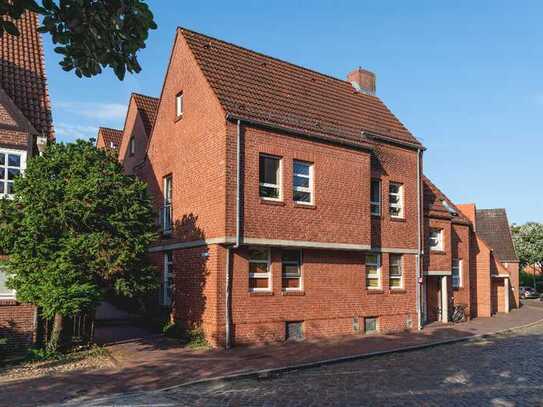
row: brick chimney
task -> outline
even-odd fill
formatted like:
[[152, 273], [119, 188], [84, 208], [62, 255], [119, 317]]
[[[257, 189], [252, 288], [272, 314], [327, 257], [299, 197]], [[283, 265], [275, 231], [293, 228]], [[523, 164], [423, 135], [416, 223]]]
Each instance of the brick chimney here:
[[359, 67], [351, 72], [347, 75], [347, 79], [357, 91], [372, 95], [375, 95], [376, 89], [376, 78], [374, 73]]

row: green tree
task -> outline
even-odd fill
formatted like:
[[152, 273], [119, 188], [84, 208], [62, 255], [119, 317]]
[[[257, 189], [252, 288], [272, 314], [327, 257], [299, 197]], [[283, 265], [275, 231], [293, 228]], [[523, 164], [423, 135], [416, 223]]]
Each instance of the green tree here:
[[154, 217], [150, 198], [144, 183], [136, 178], [124, 175], [121, 166], [111, 154], [95, 148], [92, 142], [81, 141], [71, 144], [50, 144], [44, 154], [30, 159], [24, 176], [16, 178], [14, 199], [0, 199], [0, 246], [9, 257], [5, 265], [8, 277], [7, 286], [16, 290], [18, 300], [39, 306], [45, 318], [54, 318], [53, 332], [47, 346], [50, 351], [57, 351], [64, 318], [82, 311], [93, 310], [107, 290], [114, 289], [118, 294], [130, 297], [143, 296], [158, 285], [157, 274], [146, 259], [147, 246], [156, 238]]
[[516, 253], [519, 258], [521, 268], [530, 265], [534, 265], [537, 269], [542, 270], [543, 264], [543, 224], [532, 222], [530, 222], [523, 225], [514, 225], [511, 227], [512, 235]]
[[110, 67], [121, 81], [124, 77], [126, 72], [137, 73], [142, 69], [136, 57], [139, 50], [145, 48], [149, 30], [157, 28], [153, 15], [144, 0], [42, 0], [41, 5], [34, 0], [0, 0], [0, 34], [19, 35], [18, 29], [12, 21], [20, 18], [25, 11], [33, 11], [43, 16], [42, 24], [38, 31], [51, 34], [53, 43], [57, 45], [55, 51], [63, 56], [60, 64], [65, 71], [74, 70], [78, 77], [90, 77], [100, 74], [103, 68]]

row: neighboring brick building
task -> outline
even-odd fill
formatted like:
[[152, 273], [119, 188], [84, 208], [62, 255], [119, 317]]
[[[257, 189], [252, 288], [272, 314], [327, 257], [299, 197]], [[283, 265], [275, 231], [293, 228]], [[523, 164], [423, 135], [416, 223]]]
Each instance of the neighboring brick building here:
[[[38, 149], [46, 143], [47, 139], [53, 140], [54, 136], [51, 118], [51, 111], [47, 87], [41, 39], [37, 31], [38, 23], [37, 16], [31, 13], [25, 13], [16, 23], [21, 36], [13, 36], [6, 33], [0, 38], [0, 199], [13, 193], [13, 178], [24, 171], [28, 159], [33, 155], [38, 153]], [[29, 345], [35, 340], [36, 320], [36, 310], [33, 306], [17, 303], [14, 292], [5, 287], [5, 274], [0, 268], [0, 337], [8, 337], [8, 350], [17, 350]], [[6, 256], [0, 256], [3, 261]]]
[[104, 127], [99, 127], [96, 142], [96, 148], [103, 148], [110, 151], [114, 151], [117, 157], [118, 157], [121, 144], [123, 136], [123, 131], [121, 130]]
[[477, 272], [473, 251], [475, 224], [422, 174], [422, 145], [375, 95], [375, 75], [358, 67], [343, 81], [184, 29], [178, 28], [152, 130], [142, 153], [128, 161], [125, 154], [127, 142], [126, 123], [120, 158], [127, 172], [146, 179], [160, 217], [162, 235], [151, 249], [151, 257], [162, 274], [161, 303], [171, 309], [173, 319], [187, 326], [202, 326], [208, 340], [215, 345], [266, 342], [303, 337], [312, 338], [377, 331], [394, 332], [419, 328], [424, 323], [448, 318], [447, 308], [458, 303], [466, 304], [470, 313]]

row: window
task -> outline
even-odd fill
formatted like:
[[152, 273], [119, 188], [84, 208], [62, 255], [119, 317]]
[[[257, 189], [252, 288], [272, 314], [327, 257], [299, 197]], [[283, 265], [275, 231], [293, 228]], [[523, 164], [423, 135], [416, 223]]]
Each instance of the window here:
[[371, 182], [371, 192], [370, 196], [371, 214], [375, 216], [381, 216], [381, 185], [380, 180], [373, 179]]
[[364, 329], [366, 334], [372, 333], [376, 333], [378, 330], [378, 322], [376, 317], [367, 317], [365, 318], [364, 319]]
[[452, 287], [454, 288], [458, 288], [462, 287], [462, 261], [458, 259], [453, 259], [452, 264]]
[[313, 195], [312, 191], [313, 187], [313, 166], [312, 164], [299, 161], [293, 161], [293, 200], [298, 203], [307, 204], [313, 204]]
[[182, 116], [184, 107], [183, 104], [183, 94], [182, 92], [176, 95], [176, 118], [178, 118]]
[[403, 267], [402, 256], [397, 254], [391, 254], [389, 258], [389, 282], [390, 288], [395, 289], [403, 288]]
[[26, 152], [14, 150], [1, 149], [0, 152], [0, 198], [12, 195], [14, 191], [13, 183], [16, 177], [20, 175], [25, 168], [26, 160]]
[[430, 231], [429, 240], [429, 244], [430, 250], [438, 251], [442, 251], [443, 249], [443, 230], [441, 229], [431, 229]]
[[7, 288], [6, 284], [7, 276], [6, 272], [1, 269], [0, 270], [0, 299], [5, 298], [15, 298], [15, 290], [14, 290]]
[[280, 188], [281, 171], [280, 158], [266, 155], [260, 155], [259, 160], [259, 196], [266, 199], [281, 200], [281, 186]]
[[379, 254], [366, 254], [366, 287], [369, 289], [381, 289], [381, 277], [380, 279], [381, 271], [381, 263]]
[[284, 290], [298, 290], [302, 289], [301, 270], [301, 250], [284, 250], [282, 254], [282, 284]]
[[171, 175], [164, 177], [163, 182], [163, 206], [161, 212], [161, 221], [162, 229], [163, 233], [171, 233], [172, 229], [172, 176]]
[[389, 212], [391, 217], [398, 218], [404, 218], [403, 201], [403, 185], [396, 183], [389, 183]]
[[250, 291], [271, 291], [270, 253], [270, 250], [267, 248], [249, 248], [249, 287]]
[[134, 136], [132, 136], [129, 141], [129, 153], [132, 157], [135, 153], [136, 145], [136, 141]]
[[171, 251], [166, 251], [168, 252], [164, 252], [164, 266], [162, 286], [162, 299], [161, 303], [165, 306], [170, 306], [172, 302], [173, 286], [173, 255]]

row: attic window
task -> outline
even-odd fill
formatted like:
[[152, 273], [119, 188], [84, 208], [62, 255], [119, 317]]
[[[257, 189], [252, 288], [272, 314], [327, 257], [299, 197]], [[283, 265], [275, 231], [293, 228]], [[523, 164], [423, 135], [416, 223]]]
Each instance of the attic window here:
[[176, 102], [175, 100], [176, 106], [176, 118], [178, 118], [182, 117], [183, 113], [184, 106], [183, 105], [183, 92], [181, 92], [176, 95]]

